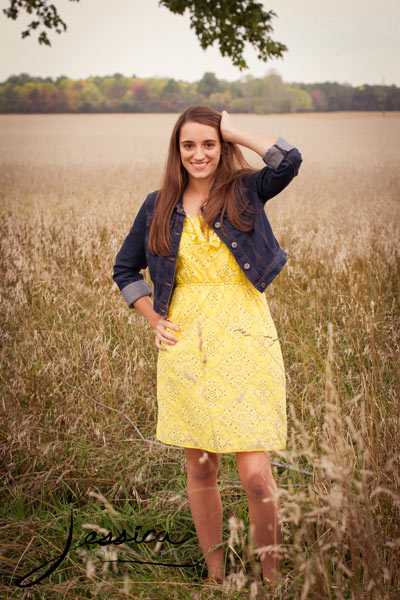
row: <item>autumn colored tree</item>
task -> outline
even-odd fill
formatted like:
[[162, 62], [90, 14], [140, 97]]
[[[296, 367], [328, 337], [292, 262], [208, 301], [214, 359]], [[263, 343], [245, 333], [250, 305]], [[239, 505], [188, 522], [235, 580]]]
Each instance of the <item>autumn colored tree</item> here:
[[202, 94], [207, 97], [212, 94], [220, 91], [220, 85], [218, 80], [215, 74], [210, 72], [206, 72], [201, 79], [198, 84], [198, 91]]
[[160, 99], [162, 104], [162, 107], [169, 111], [177, 110], [180, 106], [181, 93], [179, 84], [173, 79], [169, 79], [162, 91], [160, 95]]
[[[366, 84], [358, 87], [330, 82], [309, 84], [284, 82], [276, 72], [270, 71], [262, 79], [247, 75], [234, 82], [206, 77], [207, 73], [197, 82], [190, 83], [165, 77], [155, 77], [143, 79], [135, 77], [126, 77], [120, 74], [76, 80], [61, 75], [54, 81], [50, 78], [32, 77], [25, 73], [10, 76], [6, 81], [0, 84], [0, 113], [92, 113], [113, 112], [154, 113], [179, 112], [193, 104], [207, 104], [220, 111], [225, 109], [233, 113], [253, 113], [257, 114], [348, 110], [400, 110], [400, 89], [395, 86], [370, 86]], [[207, 81], [213, 84], [208, 87], [204, 85]]]

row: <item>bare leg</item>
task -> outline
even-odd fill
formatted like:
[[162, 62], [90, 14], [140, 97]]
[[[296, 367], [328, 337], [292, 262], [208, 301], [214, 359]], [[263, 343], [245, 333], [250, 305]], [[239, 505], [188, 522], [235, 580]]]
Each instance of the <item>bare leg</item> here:
[[[220, 463], [220, 454], [189, 448], [184, 448], [186, 456], [187, 472], [187, 488], [190, 507], [199, 541], [203, 554], [207, 553], [213, 546], [222, 543], [222, 503], [219, 488], [217, 482], [217, 476]], [[223, 567], [223, 549], [222, 547], [209, 554], [206, 558], [206, 562], [208, 569], [208, 575], [222, 581], [224, 576]], [[203, 462], [198, 460], [207, 457]]]
[[[279, 520], [280, 502], [277, 492], [277, 487], [271, 469], [269, 452], [257, 451], [251, 452], [236, 452], [239, 475], [245, 489], [248, 499], [249, 519], [255, 528], [254, 535], [257, 548], [275, 544], [281, 544], [281, 525]], [[274, 551], [263, 551], [260, 556], [264, 578], [276, 584], [278, 569], [278, 558]], [[264, 502], [264, 498], [269, 500]]]

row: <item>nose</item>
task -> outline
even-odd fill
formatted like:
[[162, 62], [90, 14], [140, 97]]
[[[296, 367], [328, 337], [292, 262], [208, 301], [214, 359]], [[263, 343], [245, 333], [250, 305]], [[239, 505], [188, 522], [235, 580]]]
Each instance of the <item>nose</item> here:
[[193, 158], [196, 160], [201, 161], [204, 157], [204, 151], [202, 147], [201, 146], [197, 146], [199, 147], [196, 147], [195, 152]]

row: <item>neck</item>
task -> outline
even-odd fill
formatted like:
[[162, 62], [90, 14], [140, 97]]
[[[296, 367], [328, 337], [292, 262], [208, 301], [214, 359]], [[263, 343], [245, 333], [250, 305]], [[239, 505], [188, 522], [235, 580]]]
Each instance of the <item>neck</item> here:
[[204, 198], [208, 197], [213, 181], [213, 179], [198, 180], [190, 177], [186, 187], [186, 192], [193, 196]]

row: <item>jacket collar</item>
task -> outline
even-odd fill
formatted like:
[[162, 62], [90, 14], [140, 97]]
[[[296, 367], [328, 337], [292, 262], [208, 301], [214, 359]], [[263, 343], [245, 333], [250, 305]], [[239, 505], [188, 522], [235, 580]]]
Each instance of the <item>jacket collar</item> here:
[[174, 208], [174, 211], [177, 211], [179, 214], [183, 214], [184, 216], [185, 212], [183, 206], [183, 196], [184, 192], [182, 192]]

